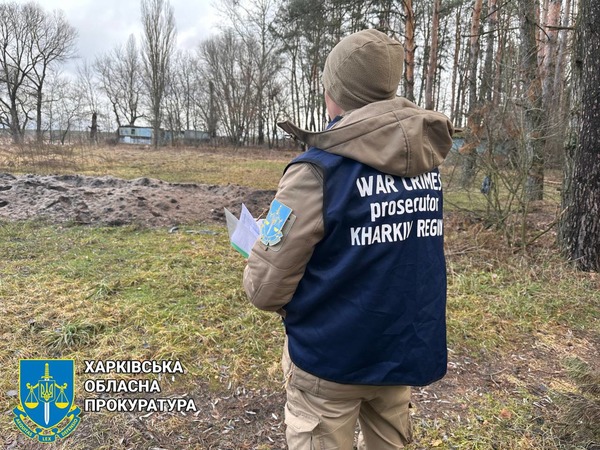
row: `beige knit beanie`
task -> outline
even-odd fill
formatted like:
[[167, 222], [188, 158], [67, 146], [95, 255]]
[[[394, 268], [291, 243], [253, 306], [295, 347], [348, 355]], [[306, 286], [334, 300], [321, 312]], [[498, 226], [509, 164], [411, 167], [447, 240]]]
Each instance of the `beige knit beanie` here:
[[401, 43], [374, 29], [367, 29], [350, 35], [342, 39], [333, 49], [326, 60], [323, 72], [323, 83], [325, 91], [337, 105], [346, 111], [359, 108], [373, 102], [391, 99], [396, 96], [396, 91], [402, 76], [403, 69], [404, 51]]

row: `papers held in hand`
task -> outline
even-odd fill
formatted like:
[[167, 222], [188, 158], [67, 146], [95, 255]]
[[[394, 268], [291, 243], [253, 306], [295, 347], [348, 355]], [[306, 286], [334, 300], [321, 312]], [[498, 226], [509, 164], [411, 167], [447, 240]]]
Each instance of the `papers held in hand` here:
[[232, 247], [246, 258], [248, 258], [253, 246], [260, 234], [260, 222], [255, 219], [243, 203], [239, 219], [234, 216], [226, 207], [225, 209], [225, 213], [229, 237]]

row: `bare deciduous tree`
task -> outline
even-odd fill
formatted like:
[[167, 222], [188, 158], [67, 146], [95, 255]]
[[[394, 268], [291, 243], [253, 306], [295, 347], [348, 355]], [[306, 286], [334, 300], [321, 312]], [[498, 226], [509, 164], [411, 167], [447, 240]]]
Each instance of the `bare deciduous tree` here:
[[153, 145], [157, 148], [160, 137], [160, 129], [162, 118], [162, 103], [165, 91], [165, 84], [171, 58], [174, 52], [176, 36], [176, 28], [173, 8], [168, 0], [142, 0], [141, 4], [143, 32], [144, 38], [142, 47], [143, 51], [143, 60], [145, 76], [145, 82], [148, 93], [151, 112], [151, 121], [153, 129]]
[[256, 92], [254, 88], [254, 78], [256, 74], [256, 67], [253, 62], [255, 57], [255, 42], [239, 40], [232, 29], [224, 31], [221, 35], [210, 38], [202, 43], [198, 53], [202, 63], [202, 75], [204, 80], [210, 80], [209, 83], [211, 99], [215, 100], [207, 114], [210, 118], [211, 111], [213, 111], [231, 143], [235, 145], [245, 142], [248, 136], [248, 127], [254, 120], [256, 112]]
[[50, 135], [50, 142], [58, 142], [65, 145], [68, 134], [78, 123], [84, 120], [85, 104], [86, 102], [84, 94], [81, 89], [81, 84], [69, 79], [67, 77], [52, 73], [46, 85], [46, 91], [44, 105], [44, 113], [47, 118]]
[[223, 3], [227, 14], [232, 20], [232, 24], [238, 36], [247, 46], [251, 42], [257, 46], [255, 66], [256, 66], [256, 76], [254, 82], [256, 93], [256, 104], [258, 109], [256, 113], [257, 145], [264, 145], [266, 114], [268, 96], [267, 87], [280, 70], [281, 64], [276, 54], [279, 46], [278, 41], [271, 37], [270, 27], [276, 13], [276, 0], [251, 0], [247, 2], [241, 2], [237, 0], [228, 0]]
[[4, 3], [0, 5], [0, 124], [9, 128], [14, 143], [22, 142], [25, 129], [29, 121], [34, 120], [33, 110], [37, 110], [37, 128], [41, 138], [41, 116], [43, 87], [48, 68], [51, 64], [68, 58], [72, 53], [76, 32], [68, 24], [61, 13], [57, 12], [49, 16], [34, 2], [21, 5], [14, 3]]
[[165, 93], [165, 101], [166, 121], [171, 132], [171, 139], [173, 144], [181, 139], [185, 130], [196, 130], [199, 124], [196, 109], [196, 103], [194, 99], [201, 95], [198, 91], [199, 86], [196, 61], [189, 55], [181, 51], [178, 51], [172, 61], [168, 76], [168, 81]]
[[33, 66], [32, 71], [26, 74], [35, 91], [36, 103], [36, 132], [38, 143], [43, 141], [42, 118], [43, 98], [44, 86], [50, 67], [56, 63], [63, 62], [74, 56], [77, 31], [69, 24], [61, 10], [47, 14], [37, 6], [31, 5], [30, 15], [37, 16], [36, 22], [38, 26], [32, 27], [30, 36], [32, 40], [33, 57], [36, 62]]
[[94, 71], [88, 61], [84, 60], [82, 64], [78, 66], [76, 84], [79, 95], [82, 99], [82, 104], [85, 110], [85, 114], [90, 118], [90, 126], [89, 124], [90, 133], [89, 137], [91, 143], [97, 143], [97, 134], [98, 130], [97, 121], [97, 117], [100, 103], [98, 81], [95, 77]]
[[26, 77], [27, 71], [32, 70], [33, 62], [31, 58], [31, 54], [27, 52], [28, 28], [22, 14], [22, 8], [15, 3], [0, 4], [0, 37], [1, 65], [2, 73], [0, 77], [3, 89], [0, 93], [0, 103], [2, 111], [0, 118], [2, 125], [10, 129], [13, 142], [20, 143], [23, 137], [23, 130], [26, 122], [29, 118], [29, 114], [24, 110], [22, 102], [22, 92]]
[[116, 121], [118, 126], [127, 125], [135, 125], [136, 120], [142, 117], [140, 101], [142, 89], [142, 78], [141, 59], [134, 36], [130, 35], [125, 48], [118, 46], [111, 52], [95, 59], [93, 66], [99, 77], [101, 91], [107, 96], [111, 104]]

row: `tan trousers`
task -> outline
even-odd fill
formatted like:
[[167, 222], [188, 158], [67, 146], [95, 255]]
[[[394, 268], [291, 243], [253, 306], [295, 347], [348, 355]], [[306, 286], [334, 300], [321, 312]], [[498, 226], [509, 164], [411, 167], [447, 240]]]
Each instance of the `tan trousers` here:
[[290, 358], [286, 342], [283, 353], [282, 365], [286, 381], [287, 401], [285, 407], [286, 439], [290, 450], [352, 450], [357, 419], [359, 421], [361, 433], [358, 440], [358, 450], [399, 450], [412, 441], [412, 430], [409, 414], [410, 386], [372, 386], [339, 384], [321, 379], [302, 370], [293, 364]]

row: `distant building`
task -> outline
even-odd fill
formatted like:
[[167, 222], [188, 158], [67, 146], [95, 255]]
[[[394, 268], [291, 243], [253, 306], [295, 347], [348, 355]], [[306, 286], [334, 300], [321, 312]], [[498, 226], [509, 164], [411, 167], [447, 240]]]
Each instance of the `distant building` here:
[[122, 126], [118, 128], [118, 142], [128, 144], [145, 144], [149, 145], [152, 144], [153, 129], [151, 127], [129, 126]]
[[[192, 145], [211, 140], [208, 132], [193, 130], [188, 130], [176, 132], [161, 129], [160, 145], [164, 145], [173, 142], [179, 142], [183, 141], [186, 145]], [[121, 126], [118, 130], [118, 142], [126, 144], [139, 144], [152, 145], [153, 130], [151, 127], [131, 126]]]

